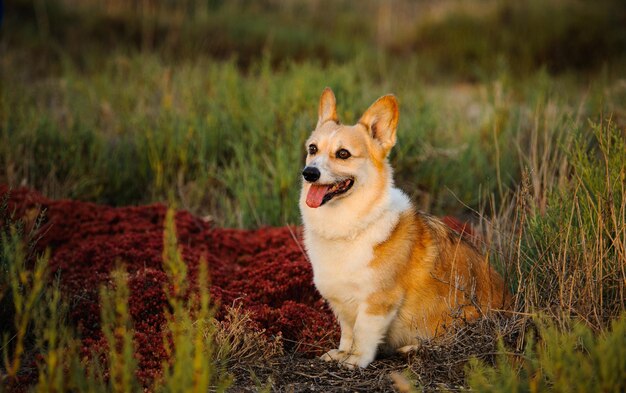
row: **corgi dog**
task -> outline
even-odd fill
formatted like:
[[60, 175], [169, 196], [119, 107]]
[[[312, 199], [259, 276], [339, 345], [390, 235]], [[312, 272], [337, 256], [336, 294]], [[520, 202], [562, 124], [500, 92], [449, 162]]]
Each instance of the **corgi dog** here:
[[322, 360], [340, 362], [345, 368], [367, 367], [381, 350], [405, 353], [416, 348], [421, 340], [434, 337], [457, 317], [472, 319], [491, 309], [506, 309], [510, 297], [501, 276], [492, 269], [478, 250], [439, 219], [415, 210], [406, 194], [394, 186], [393, 173], [387, 157], [395, 144], [399, 112], [396, 98], [392, 95], [383, 96], [370, 106], [355, 125], [343, 125], [338, 121], [335, 96], [330, 88], [326, 88], [320, 98], [317, 126], [306, 142], [307, 155], [299, 203], [304, 227], [303, 235], [305, 248], [313, 268], [314, 283], [337, 317], [341, 330], [340, 346], [323, 354]]

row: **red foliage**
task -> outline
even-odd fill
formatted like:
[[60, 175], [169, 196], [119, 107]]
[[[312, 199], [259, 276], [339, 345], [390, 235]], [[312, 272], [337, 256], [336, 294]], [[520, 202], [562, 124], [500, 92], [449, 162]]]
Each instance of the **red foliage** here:
[[[110, 272], [119, 263], [124, 263], [129, 274], [130, 312], [133, 319], [139, 369], [138, 376], [146, 385], [158, 374], [166, 356], [161, 331], [165, 320], [163, 311], [167, 304], [163, 288], [167, 281], [162, 265], [163, 230], [166, 207], [160, 204], [138, 207], [115, 208], [77, 201], [52, 201], [31, 190], [23, 188], [9, 191], [9, 211], [15, 211], [15, 216], [33, 220], [38, 211], [45, 211], [45, 220], [40, 232], [42, 237], [36, 245], [41, 251], [48, 247], [51, 251], [50, 268], [53, 275], [60, 274], [62, 288], [70, 301], [70, 319], [77, 327], [82, 339], [84, 356], [105, 347], [106, 343], [100, 330], [98, 292], [100, 286], [110, 284]], [[299, 244], [300, 228], [267, 228], [251, 231], [215, 228], [185, 211], [176, 213], [177, 234], [184, 258], [189, 265], [190, 281], [196, 281], [198, 263], [202, 257], [208, 263], [213, 300], [218, 304], [217, 318], [225, 317], [225, 306], [237, 304], [250, 311], [253, 323], [269, 335], [282, 335], [286, 346], [311, 354], [320, 353], [320, 346], [329, 347], [329, 341], [337, 341], [339, 330], [332, 315], [313, 286], [311, 268]], [[6, 195], [7, 188], [0, 187], [0, 195]]]
[[[130, 310], [134, 323], [139, 372], [138, 376], [144, 384], [149, 384], [159, 373], [166, 356], [163, 346], [162, 331], [165, 319], [163, 311], [167, 305], [164, 289], [167, 279], [162, 267], [163, 230], [166, 207], [160, 204], [138, 207], [115, 208], [83, 202], [63, 200], [52, 201], [31, 190], [21, 188], [9, 192], [9, 209], [31, 226], [38, 212], [46, 211], [37, 246], [41, 251], [49, 247], [51, 252], [50, 267], [53, 275], [60, 275], [62, 288], [70, 301], [70, 319], [77, 327], [83, 343], [82, 353], [86, 356], [106, 346], [100, 327], [98, 292], [100, 286], [110, 284], [110, 272], [119, 263], [124, 263], [129, 274]], [[240, 304], [245, 309], [250, 310], [253, 323], [269, 335], [282, 335], [286, 347], [310, 354], [317, 354], [338, 342], [339, 330], [334, 318], [314, 287], [311, 268], [300, 245], [300, 228], [265, 228], [251, 231], [216, 228], [183, 210], [176, 214], [177, 235], [193, 282], [197, 277], [197, 266], [202, 257], [208, 263], [213, 301], [218, 305], [217, 318], [225, 317], [225, 306]], [[448, 217], [445, 222], [457, 231], [471, 234], [471, 230], [457, 220]], [[0, 186], [0, 196], [7, 194], [7, 188]]]

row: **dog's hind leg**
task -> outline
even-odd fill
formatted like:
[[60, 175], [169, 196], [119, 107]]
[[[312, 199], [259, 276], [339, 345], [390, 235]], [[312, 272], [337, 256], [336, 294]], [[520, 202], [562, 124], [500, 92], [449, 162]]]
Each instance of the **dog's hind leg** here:
[[396, 352], [401, 355], [407, 355], [417, 351], [420, 347], [420, 345], [418, 344], [415, 344], [411, 345], [407, 345], [396, 349]]

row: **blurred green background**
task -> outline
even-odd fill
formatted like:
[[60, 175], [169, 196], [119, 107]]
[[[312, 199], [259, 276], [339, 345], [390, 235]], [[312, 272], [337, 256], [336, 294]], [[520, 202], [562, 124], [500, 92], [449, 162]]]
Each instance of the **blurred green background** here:
[[609, 118], [619, 127], [626, 123], [626, 3], [618, 0], [593, 1], [557, 0], [489, 1], [355, 1], [299, 0], [283, 1], [17, 0], [6, 2], [0, 40], [0, 183], [33, 187], [54, 198], [73, 198], [115, 205], [124, 205], [166, 201], [212, 219], [221, 226], [246, 227], [299, 223], [297, 204], [306, 137], [315, 125], [318, 98], [324, 86], [331, 86], [337, 95], [339, 115], [345, 123], [354, 122], [373, 100], [386, 93], [395, 93], [400, 102], [399, 142], [392, 154], [397, 184], [411, 195], [419, 207], [437, 214], [465, 215], [473, 209], [488, 210], [487, 198], [496, 204], [520, 181], [523, 168], [540, 179], [542, 162], [550, 159], [566, 138], [589, 131], [588, 122]]

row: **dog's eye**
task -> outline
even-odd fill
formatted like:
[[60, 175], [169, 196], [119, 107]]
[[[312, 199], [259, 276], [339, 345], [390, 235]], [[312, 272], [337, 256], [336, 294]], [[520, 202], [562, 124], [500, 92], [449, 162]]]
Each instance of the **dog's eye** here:
[[318, 151], [318, 149], [316, 145], [314, 144], [312, 144], [308, 146], [308, 153], [311, 155], [315, 155]]
[[336, 152], [336, 158], [343, 159], [343, 160], [348, 159], [351, 155], [349, 151], [345, 149], [341, 149]]

